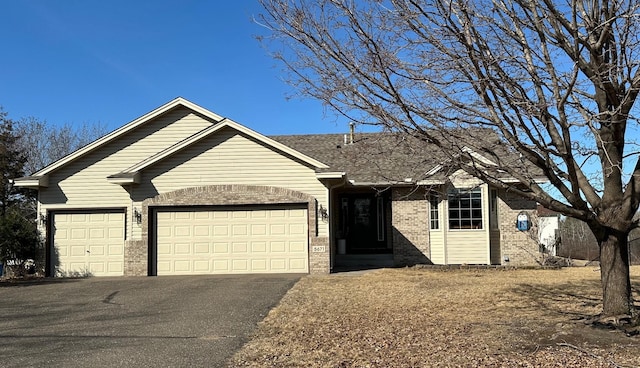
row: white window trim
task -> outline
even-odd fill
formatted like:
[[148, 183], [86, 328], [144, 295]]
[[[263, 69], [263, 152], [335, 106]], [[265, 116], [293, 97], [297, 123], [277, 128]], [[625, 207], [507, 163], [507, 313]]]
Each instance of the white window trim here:
[[[483, 232], [487, 230], [487, 225], [485, 215], [486, 204], [482, 201], [484, 196], [483, 191], [480, 187], [475, 187], [471, 188], [451, 188], [447, 191], [446, 196], [447, 209], [446, 213], [447, 215], [446, 222], [447, 226], [447, 230], [451, 232]], [[480, 195], [480, 208], [479, 208], [481, 215], [480, 220], [482, 225], [478, 228], [470, 228], [466, 229], [460, 228], [451, 228], [451, 222], [450, 211], [451, 209], [449, 205], [450, 203], [449, 199], [452, 192], [461, 193], [468, 192], [472, 192], [477, 191]], [[470, 220], [474, 219], [474, 217], [471, 217]]]

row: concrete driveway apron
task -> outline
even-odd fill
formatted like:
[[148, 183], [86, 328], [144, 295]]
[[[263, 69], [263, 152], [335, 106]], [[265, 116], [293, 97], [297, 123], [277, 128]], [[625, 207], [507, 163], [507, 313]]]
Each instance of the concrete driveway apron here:
[[243, 275], [239, 276], [214, 276], [98, 278], [63, 280], [52, 279], [41, 282], [9, 284], [0, 282], [0, 367], [81, 367], [150, 367], [219, 367], [247, 341], [249, 335], [268, 312], [297, 281], [301, 275]]

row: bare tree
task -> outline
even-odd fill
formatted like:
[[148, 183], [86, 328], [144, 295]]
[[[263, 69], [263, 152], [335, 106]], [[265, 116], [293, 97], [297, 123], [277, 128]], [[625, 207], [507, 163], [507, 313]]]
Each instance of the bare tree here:
[[[638, 128], [635, 105], [640, 85], [639, 2], [631, 0], [537, 0], [451, 0], [431, 1], [409, 0], [368, 1], [336, 0], [260, 0], [265, 11], [256, 21], [271, 31], [264, 40], [289, 72], [289, 81], [304, 95], [315, 97], [348, 119], [419, 137], [437, 145], [465, 170], [498, 188], [511, 190], [548, 208], [586, 222], [599, 243], [604, 316], [632, 313], [627, 235], [638, 223], [632, 219], [640, 201], [640, 165], [634, 131]], [[486, 146], [487, 130], [493, 131], [498, 140]], [[491, 159], [495, 164], [477, 161], [474, 152]], [[518, 180], [518, 184], [504, 180], [505, 174]], [[549, 184], [540, 185], [542, 177]]]
[[16, 129], [20, 144], [27, 156], [27, 160], [24, 169], [25, 173], [31, 174], [41, 169], [47, 165], [71, 153], [89, 143], [102, 136], [107, 132], [105, 126], [101, 124], [92, 124], [86, 123], [76, 126], [70, 124], [58, 125], [49, 124], [45, 121], [32, 117], [27, 117], [19, 120], [16, 124]]

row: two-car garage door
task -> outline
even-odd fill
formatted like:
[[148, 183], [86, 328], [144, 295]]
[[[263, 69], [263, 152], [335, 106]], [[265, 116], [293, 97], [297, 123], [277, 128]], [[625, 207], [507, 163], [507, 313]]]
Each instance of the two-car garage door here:
[[246, 207], [201, 209], [197, 208], [174, 209], [173, 208], [155, 210], [157, 275], [264, 273], [308, 273], [308, 225], [306, 208], [283, 206], [277, 207]]

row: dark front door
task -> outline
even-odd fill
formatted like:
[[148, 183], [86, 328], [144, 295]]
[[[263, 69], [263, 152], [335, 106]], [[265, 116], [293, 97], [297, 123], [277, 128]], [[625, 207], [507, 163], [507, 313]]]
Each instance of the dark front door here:
[[347, 254], [365, 254], [369, 253], [373, 254], [391, 252], [387, 247], [386, 236], [385, 197], [372, 194], [344, 194], [341, 199], [341, 209], [342, 225], [346, 240], [346, 248]]

